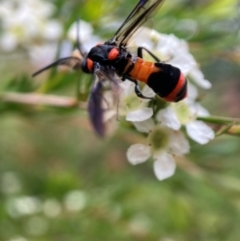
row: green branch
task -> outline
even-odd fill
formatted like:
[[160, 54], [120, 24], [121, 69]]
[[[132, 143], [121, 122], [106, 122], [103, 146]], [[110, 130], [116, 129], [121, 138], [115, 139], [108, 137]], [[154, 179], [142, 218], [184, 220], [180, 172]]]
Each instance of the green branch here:
[[228, 124], [240, 124], [240, 119], [238, 118], [221, 117], [217, 116], [208, 116], [206, 117], [197, 117], [197, 120], [202, 120], [202, 121], [210, 123], [223, 125]]
[[220, 129], [216, 132], [216, 136], [219, 136], [223, 134], [227, 134], [231, 135], [240, 136], [240, 119], [238, 118], [233, 118], [214, 116], [210, 116], [206, 117], [198, 117], [197, 119], [202, 121], [214, 124], [221, 125]]

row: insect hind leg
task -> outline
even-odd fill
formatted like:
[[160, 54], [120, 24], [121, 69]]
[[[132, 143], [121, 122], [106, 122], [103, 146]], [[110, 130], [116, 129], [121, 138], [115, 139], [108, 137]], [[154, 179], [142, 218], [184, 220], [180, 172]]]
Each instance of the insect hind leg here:
[[151, 52], [151, 51], [144, 47], [138, 47], [137, 50], [137, 56], [141, 58], [143, 58], [143, 50], [144, 50], [157, 62], [161, 62], [159, 58]]
[[124, 75], [123, 80], [127, 79], [129, 80], [135, 84], [135, 88], [134, 88], [136, 95], [140, 98], [145, 99], [154, 100], [154, 97], [148, 97], [143, 95], [140, 89], [140, 87], [137, 80], [129, 77], [130, 76], [125, 76]]

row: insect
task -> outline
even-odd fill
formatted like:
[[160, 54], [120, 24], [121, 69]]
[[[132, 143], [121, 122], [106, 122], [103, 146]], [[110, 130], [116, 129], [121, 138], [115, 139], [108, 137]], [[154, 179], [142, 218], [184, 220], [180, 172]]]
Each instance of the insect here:
[[[105, 126], [103, 120], [104, 111], [102, 105], [103, 99], [102, 94], [104, 81], [109, 80], [112, 85], [113, 90], [117, 93], [119, 81], [127, 79], [131, 81], [135, 84], [135, 92], [138, 97], [146, 99], [152, 99], [142, 94], [139, 86], [138, 81], [143, 82], [149, 86], [155, 93], [167, 101], [178, 102], [187, 96], [187, 81], [180, 69], [169, 64], [164, 63], [150, 51], [144, 47], [137, 47], [137, 56], [127, 50], [127, 45], [130, 39], [133, 35], [159, 8], [164, 0], [139, 0], [137, 4], [116, 32], [113, 37], [103, 44], [99, 44], [94, 47], [87, 53], [84, 52], [80, 42], [78, 43], [79, 57], [72, 56], [60, 59], [34, 73], [33, 77], [45, 70], [58, 65], [65, 65], [84, 72], [94, 75], [92, 87], [89, 98], [88, 109], [91, 122], [97, 134], [101, 136], [105, 135]], [[143, 60], [143, 51], [145, 51], [153, 58], [154, 62], [147, 61]]]

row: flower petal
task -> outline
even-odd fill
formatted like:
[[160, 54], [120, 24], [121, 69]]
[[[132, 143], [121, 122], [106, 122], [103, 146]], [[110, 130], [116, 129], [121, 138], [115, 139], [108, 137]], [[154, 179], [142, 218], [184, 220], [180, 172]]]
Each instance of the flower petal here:
[[56, 20], [52, 20], [47, 22], [46, 21], [43, 32], [43, 37], [49, 41], [49, 42], [52, 41], [56, 41], [62, 36], [63, 28], [62, 30], [62, 25]]
[[202, 88], [206, 89], [210, 89], [212, 85], [208, 80], [204, 79], [204, 75], [203, 74], [199, 69], [195, 68], [191, 70], [189, 74], [191, 78], [196, 84]]
[[7, 33], [2, 34], [2, 36], [0, 42], [0, 48], [4, 51], [9, 52], [14, 50], [17, 46], [18, 42], [17, 38], [14, 34], [10, 33], [7, 32]]
[[147, 85], [146, 84], [142, 90], [142, 94], [147, 97], [153, 97], [151, 98], [155, 97], [156, 93]]
[[188, 52], [184, 51], [179, 51], [175, 49], [176, 50], [172, 50], [171, 53], [173, 57], [169, 62], [169, 64], [170, 64], [179, 68], [180, 68], [184, 75], [187, 76], [187, 75], [191, 69], [192, 69], [195, 64], [195, 60], [194, 59]]
[[175, 173], [176, 165], [175, 161], [172, 156], [164, 152], [159, 155], [154, 163], [154, 172], [156, 176], [159, 180], [163, 180], [170, 177]]
[[133, 165], [135, 165], [146, 161], [151, 155], [151, 150], [150, 146], [148, 146], [141, 144], [134, 144], [129, 147], [127, 151], [127, 158], [129, 162]]
[[152, 108], [144, 107], [139, 109], [138, 109], [134, 111], [128, 113], [126, 117], [126, 120], [129, 121], [139, 122], [149, 119], [153, 114], [153, 110]]
[[166, 126], [174, 130], [179, 130], [181, 126], [181, 124], [172, 108], [168, 107], [168, 108], [163, 109], [159, 111], [156, 117], [157, 120]]
[[70, 40], [75, 41], [77, 38], [77, 34], [80, 30], [81, 36], [81, 42], [83, 42], [88, 41], [91, 37], [93, 30], [92, 26], [89, 23], [82, 20], [81, 20], [79, 24], [76, 22], [73, 23], [69, 29], [67, 35]]
[[134, 90], [135, 86], [133, 82], [127, 80], [123, 82], [122, 83], [123, 87], [124, 85], [124, 90], [123, 95], [126, 96], [135, 94]]
[[198, 96], [198, 92], [197, 87], [190, 82], [189, 81], [187, 85], [188, 90], [187, 99], [194, 101]]
[[148, 133], [154, 128], [154, 122], [152, 118], [150, 118], [146, 120], [141, 122], [133, 122], [133, 124], [135, 127], [139, 132]]
[[212, 129], [203, 122], [201, 121], [194, 121], [192, 122], [191, 122], [186, 125], [186, 129], [188, 134], [192, 139], [200, 144], [205, 144], [209, 142], [210, 140], [214, 139], [214, 133]]
[[170, 141], [169, 146], [175, 155], [181, 156], [182, 155], [189, 153], [190, 147], [188, 140], [187, 140], [182, 132], [178, 131], [179, 132], [173, 131], [170, 136]]
[[196, 119], [197, 116], [201, 116], [203, 117], [208, 116], [210, 115], [207, 109], [206, 110], [203, 106], [196, 102], [191, 102], [191, 103], [189, 102], [188, 104], [191, 115], [192, 121]]

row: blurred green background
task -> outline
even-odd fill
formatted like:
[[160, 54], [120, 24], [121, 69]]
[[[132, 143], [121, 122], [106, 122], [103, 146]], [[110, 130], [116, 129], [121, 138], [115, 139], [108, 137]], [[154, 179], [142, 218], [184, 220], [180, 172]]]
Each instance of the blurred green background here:
[[[240, 138], [223, 135], [204, 146], [191, 142], [191, 153], [183, 159], [178, 160], [176, 173], [173, 177], [162, 182], [157, 181], [152, 171], [152, 161], [133, 167], [126, 161], [126, 149], [140, 137], [122, 128], [112, 136], [105, 139], [98, 139], [91, 129], [86, 112], [73, 109], [67, 109], [11, 104], [0, 101], [0, 240], [7, 241], [81, 240], [96, 241], [102, 240], [173, 241], [232, 241], [240, 240]], [[237, 0], [208, 0], [200, 1], [180, 0], [176, 1], [166, 0], [162, 8], [154, 17], [153, 28], [163, 33], [172, 33], [188, 41], [190, 50], [198, 62], [201, 69], [205, 76], [213, 85], [211, 90], [201, 92], [203, 106], [207, 107], [211, 114], [233, 117], [239, 117], [240, 113], [240, 27], [240, 8]], [[46, 74], [41, 77], [41, 81], [32, 78], [31, 74], [37, 69], [30, 63], [24, 48], [20, 47], [13, 52], [0, 51], [1, 94], [7, 91], [26, 92], [35, 91], [66, 96], [74, 96], [79, 73], [58, 74], [51, 79], [52, 83], [44, 86], [44, 82], [50, 77]], [[108, 27], [108, 23], [116, 21], [120, 24], [137, 1], [118, 0], [114, 1], [106, 0], [99, 1], [93, 0], [55, 0], [50, 2], [56, 6], [53, 17], [62, 22], [65, 32], [78, 16], [92, 24], [95, 34], [106, 40], [114, 33], [114, 28]], [[89, 78], [81, 74], [81, 78]]]

